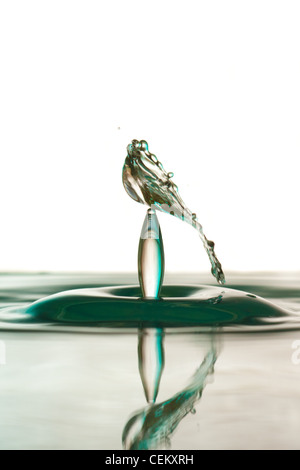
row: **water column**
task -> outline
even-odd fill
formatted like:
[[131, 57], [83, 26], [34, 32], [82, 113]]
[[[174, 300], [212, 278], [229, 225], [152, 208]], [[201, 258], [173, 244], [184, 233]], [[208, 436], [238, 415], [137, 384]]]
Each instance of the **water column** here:
[[[156, 213], [154, 209], [148, 209], [146, 215], [142, 228], [139, 245], [138, 254], [138, 272], [140, 285], [143, 299], [151, 301], [159, 301], [160, 292], [163, 281], [164, 273], [164, 251], [162, 237], [160, 227]], [[164, 349], [163, 345], [164, 335], [163, 329], [159, 328], [140, 328], [138, 336], [138, 358], [140, 375], [143, 386], [146, 399], [149, 404], [155, 403], [164, 366]]]

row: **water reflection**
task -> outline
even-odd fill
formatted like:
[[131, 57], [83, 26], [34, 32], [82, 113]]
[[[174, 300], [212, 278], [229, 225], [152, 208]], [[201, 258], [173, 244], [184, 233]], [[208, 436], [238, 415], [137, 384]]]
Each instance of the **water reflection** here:
[[138, 360], [140, 376], [143, 386], [146, 399], [149, 404], [155, 403], [159, 388], [161, 378], [164, 367], [164, 347], [163, 343], [164, 339], [164, 330], [159, 328], [145, 328], [139, 330], [138, 339]]
[[124, 449], [131, 450], [170, 448], [170, 437], [182, 420], [188, 413], [193, 412], [196, 404], [200, 399], [209, 377], [214, 373], [214, 366], [219, 354], [220, 347], [213, 332], [211, 333], [204, 357], [200, 365], [190, 379], [187, 386], [163, 402], [155, 404], [164, 364], [163, 339], [163, 331], [159, 329], [140, 330], [138, 344], [138, 351], [139, 367], [142, 383], [144, 387], [146, 398], [149, 404], [144, 408], [134, 413], [124, 427], [122, 439]]

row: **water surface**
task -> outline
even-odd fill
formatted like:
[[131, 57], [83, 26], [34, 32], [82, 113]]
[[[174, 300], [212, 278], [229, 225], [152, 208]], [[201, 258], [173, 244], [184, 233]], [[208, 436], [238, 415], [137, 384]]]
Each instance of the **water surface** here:
[[[0, 343], [5, 346], [5, 364], [0, 365], [0, 449], [107, 449], [140, 448], [205, 449], [299, 449], [300, 421], [299, 397], [300, 387], [300, 366], [295, 345], [300, 338], [300, 274], [265, 273], [229, 274], [226, 287], [249, 293], [261, 297], [275, 305], [284, 315], [265, 317], [261, 323], [220, 325], [209, 324], [183, 327], [167, 327], [160, 333], [158, 346], [163, 349], [163, 366], [158, 372], [159, 383], [152, 394], [155, 398], [155, 405], [147, 404], [147, 377], [141, 373], [141, 339], [144, 325], [128, 326], [124, 325], [104, 326], [84, 322], [80, 324], [51, 321], [24, 322], [23, 311], [35, 301], [66, 290], [97, 288], [105, 286], [131, 286], [137, 284], [136, 276], [128, 274], [95, 274], [91, 275], [49, 274], [0, 274]], [[210, 285], [211, 279], [201, 275], [188, 274], [179, 276], [166, 276], [165, 284]]]

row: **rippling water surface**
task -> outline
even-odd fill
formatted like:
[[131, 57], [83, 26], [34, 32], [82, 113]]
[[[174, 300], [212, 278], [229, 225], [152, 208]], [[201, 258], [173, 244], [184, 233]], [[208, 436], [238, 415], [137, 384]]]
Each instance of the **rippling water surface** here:
[[[300, 443], [300, 274], [267, 273], [229, 274], [225, 288], [243, 292], [232, 297], [219, 286], [220, 293], [195, 300], [195, 293], [208, 292], [211, 278], [193, 274], [166, 276], [165, 296], [174, 300], [160, 302], [157, 306], [141, 304], [136, 286], [137, 278], [130, 274], [4, 274], [0, 275], [0, 410], [1, 416], [0, 449], [151, 449], [168, 447], [178, 449], [300, 449]], [[102, 321], [95, 313], [104, 308], [99, 302], [97, 289], [105, 286], [114, 300], [114, 321]], [[41, 299], [69, 290], [68, 299], [60, 294], [50, 298], [50, 310]], [[188, 294], [191, 301], [180, 304], [178, 299]], [[195, 321], [195, 305], [199, 300], [199, 320]], [[155, 403], [149, 404], [151, 396], [156, 398]], [[201, 284], [203, 291], [195, 290]], [[154, 307], [159, 314], [152, 315]], [[137, 312], [143, 307], [142, 316]]]

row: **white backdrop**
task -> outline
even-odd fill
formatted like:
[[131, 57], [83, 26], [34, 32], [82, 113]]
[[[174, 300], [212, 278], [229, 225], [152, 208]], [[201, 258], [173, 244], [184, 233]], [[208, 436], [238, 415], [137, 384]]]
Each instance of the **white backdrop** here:
[[[130, 199], [122, 188], [121, 173], [127, 145], [133, 138], [148, 140], [150, 149], [163, 163], [166, 169], [175, 173], [174, 179], [184, 200], [197, 215], [208, 237], [215, 241], [217, 254], [225, 270], [298, 270], [300, 266], [299, 178], [300, 122], [300, 2], [287, 0], [141, 1], [101, 1], [77, 0], [26, 1], [2, 0], [0, 4], [0, 193], [1, 200], [0, 270], [77, 270], [118, 271], [135, 270], [137, 245], [145, 209]], [[209, 263], [194, 229], [162, 213], [160, 217], [166, 253], [166, 267], [169, 271], [192, 270], [210, 271]]]

